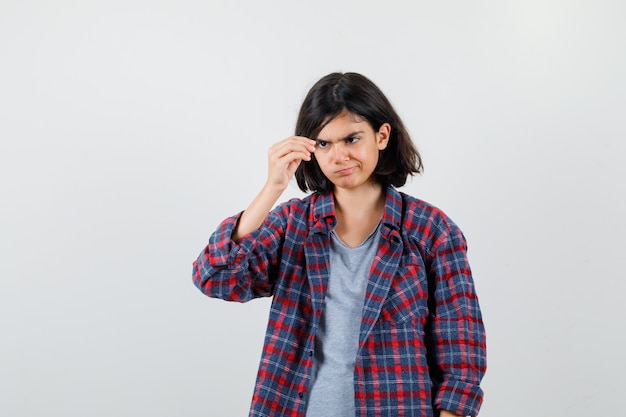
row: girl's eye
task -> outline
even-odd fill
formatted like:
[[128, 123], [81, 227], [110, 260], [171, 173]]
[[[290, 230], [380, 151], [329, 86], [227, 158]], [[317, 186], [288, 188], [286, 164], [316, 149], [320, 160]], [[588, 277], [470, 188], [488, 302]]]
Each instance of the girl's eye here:
[[321, 140], [317, 140], [316, 146], [323, 149], [324, 147], [325, 149], [328, 145], [328, 142]]

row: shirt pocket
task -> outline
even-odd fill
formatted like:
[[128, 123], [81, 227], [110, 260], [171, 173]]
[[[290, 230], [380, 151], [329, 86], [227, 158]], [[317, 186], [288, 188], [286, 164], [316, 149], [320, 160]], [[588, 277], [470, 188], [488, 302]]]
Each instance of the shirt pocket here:
[[382, 306], [380, 315], [380, 319], [394, 326], [400, 326], [414, 321], [415, 320], [425, 321], [428, 315], [428, 296], [427, 277], [423, 264], [413, 263], [415, 264], [401, 264], [396, 271], [390, 289], [388, 296]]

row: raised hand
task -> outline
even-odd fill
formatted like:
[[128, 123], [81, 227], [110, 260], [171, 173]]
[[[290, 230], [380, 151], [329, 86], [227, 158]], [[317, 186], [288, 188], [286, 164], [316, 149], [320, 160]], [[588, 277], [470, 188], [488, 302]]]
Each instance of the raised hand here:
[[311, 158], [311, 154], [315, 149], [315, 141], [301, 136], [292, 136], [272, 145], [268, 151], [268, 172], [267, 185], [271, 187], [276, 187], [282, 191], [287, 187], [296, 170], [302, 161], [309, 161]]
[[243, 236], [259, 227], [282, 193], [286, 189], [298, 166], [304, 161], [309, 161], [315, 149], [315, 141], [302, 136], [291, 136], [273, 145], [268, 152], [268, 177], [266, 183], [260, 192], [244, 212], [241, 217], [231, 239], [237, 241]]

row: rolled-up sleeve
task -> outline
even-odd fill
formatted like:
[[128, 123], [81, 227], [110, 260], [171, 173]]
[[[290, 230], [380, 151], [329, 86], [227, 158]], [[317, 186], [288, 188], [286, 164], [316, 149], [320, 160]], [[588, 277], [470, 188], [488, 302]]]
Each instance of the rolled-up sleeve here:
[[237, 242], [233, 241], [232, 236], [242, 213], [223, 220], [210, 237], [208, 244], [193, 263], [192, 277], [194, 283], [205, 295], [230, 301], [246, 302], [254, 298], [272, 295], [272, 277], [271, 272], [276, 261], [281, 239], [280, 215], [276, 212], [272, 212], [260, 228], [244, 236]]

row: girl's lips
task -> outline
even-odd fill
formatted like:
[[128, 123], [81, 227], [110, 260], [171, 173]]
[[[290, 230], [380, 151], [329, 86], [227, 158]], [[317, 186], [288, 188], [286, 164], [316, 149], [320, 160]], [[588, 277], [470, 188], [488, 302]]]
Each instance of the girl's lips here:
[[342, 175], [348, 175], [354, 171], [355, 167], [351, 167], [347, 168], [337, 171], [337, 174]]

